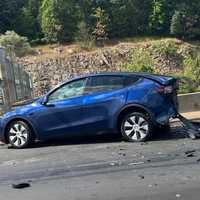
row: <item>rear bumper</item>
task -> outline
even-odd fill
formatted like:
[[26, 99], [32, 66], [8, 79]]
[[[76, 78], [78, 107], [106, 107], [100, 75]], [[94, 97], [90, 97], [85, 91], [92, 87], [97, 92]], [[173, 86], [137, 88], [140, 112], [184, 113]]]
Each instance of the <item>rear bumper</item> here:
[[168, 110], [164, 111], [158, 115], [156, 116], [155, 120], [157, 124], [164, 125], [169, 123], [169, 119], [172, 118], [176, 117], [177, 115], [177, 110], [176, 110], [172, 107], [171, 106]]

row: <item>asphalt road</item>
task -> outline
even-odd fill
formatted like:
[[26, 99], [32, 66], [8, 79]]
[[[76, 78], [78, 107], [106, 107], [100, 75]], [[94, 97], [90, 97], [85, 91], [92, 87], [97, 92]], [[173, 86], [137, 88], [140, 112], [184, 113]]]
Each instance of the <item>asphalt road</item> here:
[[[88, 200], [92, 199], [107, 200], [119, 199], [128, 200], [152, 200], [171, 200], [175, 199], [194, 200], [199, 200], [200, 192], [200, 140], [192, 140], [184, 137], [184, 132], [175, 126], [171, 134], [167, 134], [157, 133], [157, 137], [146, 143], [127, 143], [122, 141], [118, 138], [111, 137], [80, 138], [68, 139], [60, 141], [42, 142], [38, 143], [32, 148], [20, 150], [9, 149], [7, 146], [0, 146], [0, 200], [9, 200], [13, 199], [20, 200], [29, 200], [33, 199], [42, 200], [46, 199], [51, 200]], [[13, 189], [11, 185], [23, 182], [29, 182], [31, 187], [21, 189]]]

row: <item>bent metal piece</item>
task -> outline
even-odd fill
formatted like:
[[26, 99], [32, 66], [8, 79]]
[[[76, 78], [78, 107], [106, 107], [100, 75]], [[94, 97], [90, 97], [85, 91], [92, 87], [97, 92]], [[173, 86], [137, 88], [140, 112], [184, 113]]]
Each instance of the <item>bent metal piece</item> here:
[[185, 129], [188, 135], [191, 139], [195, 139], [199, 137], [200, 137], [200, 126], [199, 128], [196, 126], [189, 120], [184, 117], [180, 114], [178, 113], [176, 117], [177, 118], [179, 119], [182, 125]]

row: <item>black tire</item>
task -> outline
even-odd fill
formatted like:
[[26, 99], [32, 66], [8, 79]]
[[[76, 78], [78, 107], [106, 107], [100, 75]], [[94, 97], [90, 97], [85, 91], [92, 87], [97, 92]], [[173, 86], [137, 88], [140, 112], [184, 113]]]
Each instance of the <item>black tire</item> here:
[[11, 122], [8, 127], [6, 132], [9, 143], [13, 148], [17, 149], [21, 149], [29, 147], [33, 142], [34, 140], [34, 135], [32, 130], [28, 124], [23, 121], [19, 120], [18, 120]]
[[136, 112], [131, 112], [124, 116], [124, 117], [122, 120], [120, 125], [121, 129], [121, 133], [124, 139], [125, 140], [131, 142], [143, 142], [149, 139], [152, 134], [153, 130], [153, 125], [151, 119], [146, 115], [142, 113]]

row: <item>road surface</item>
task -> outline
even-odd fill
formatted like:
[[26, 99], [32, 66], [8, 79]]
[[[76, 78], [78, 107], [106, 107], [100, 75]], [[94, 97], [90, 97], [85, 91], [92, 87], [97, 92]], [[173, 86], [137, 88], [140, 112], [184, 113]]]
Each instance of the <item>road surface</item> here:
[[[98, 136], [97, 138], [77, 138], [51, 142], [41, 142], [36, 144], [34, 148], [19, 150], [10, 149], [4, 145], [0, 146], [0, 200], [9, 200], [13, 199], [18, 200], [42, 200], [46, 199], [51, 200], [114, 200], [145, 200], [171, 200], [175, 199], [192, 200], [199, 200], [200, 192], [200, 140], [192, 140], [185, 137], [183, 131], [175, 126], [171, 134], [167, 134], [157, 133], [156, 138], [146, 143], [127, 143], [120, 140], [119, 138]], [[22, 189], [16, 189], [12, 188], [12, 184], [16, 184], [26, 182], [30, 183], [30, 187]]]

